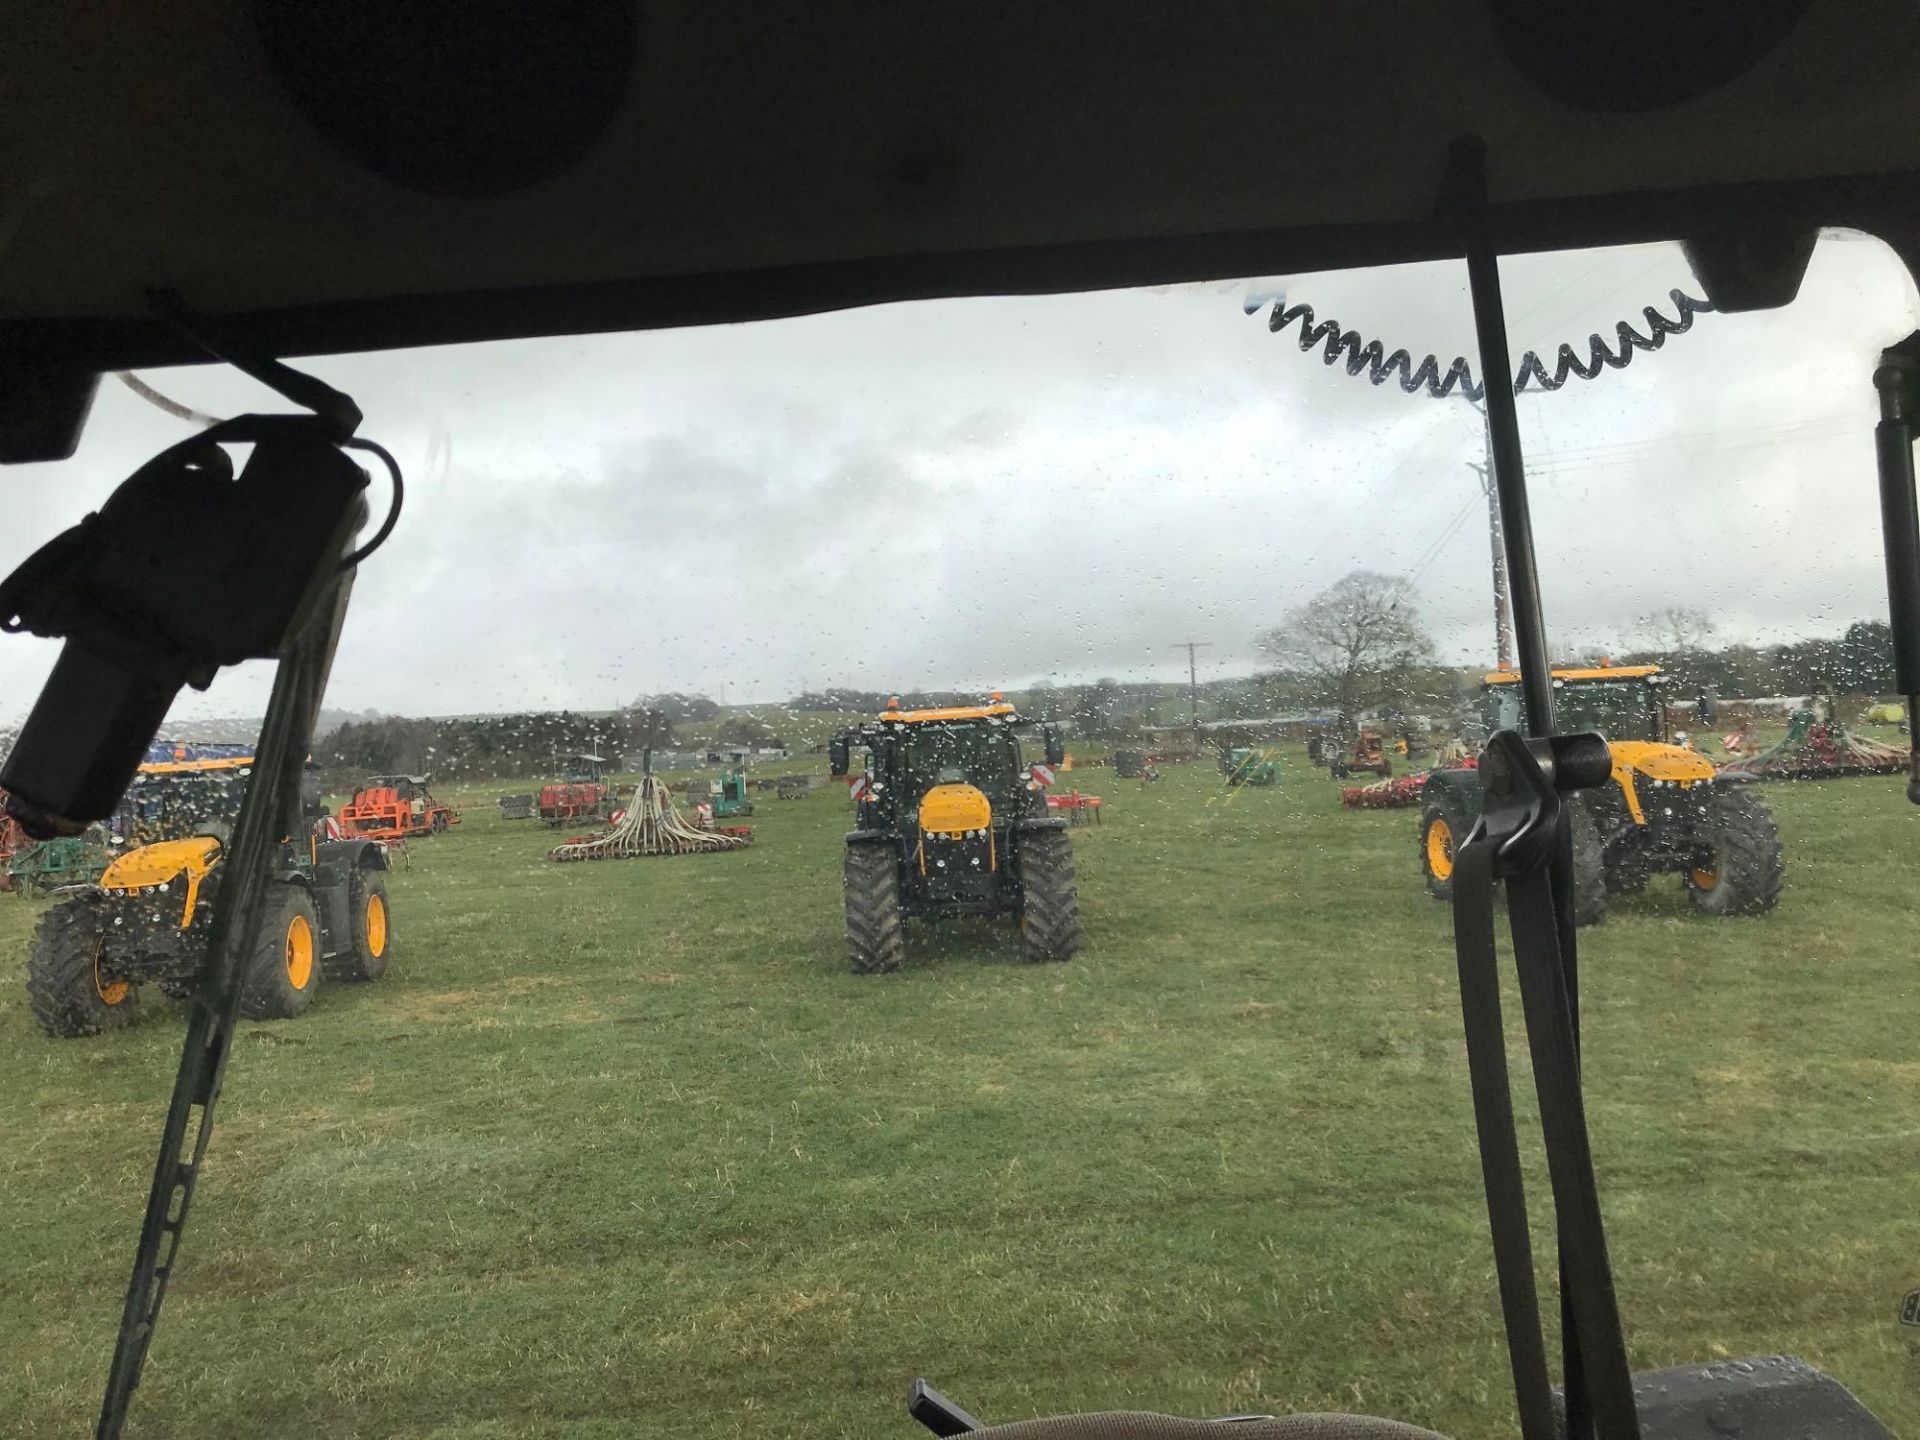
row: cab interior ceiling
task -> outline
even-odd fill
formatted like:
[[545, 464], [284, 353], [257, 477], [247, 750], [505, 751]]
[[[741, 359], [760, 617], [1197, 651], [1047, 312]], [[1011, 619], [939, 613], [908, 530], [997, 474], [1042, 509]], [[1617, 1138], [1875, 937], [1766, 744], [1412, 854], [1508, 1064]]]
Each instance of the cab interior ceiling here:
[[1920, 269], [1920, 9], [1905, 0], [1614, 0], [1607, 6], [1545, 6], [1514, 0], [1391, 9], [1228, 0], [1197, 8], [1116, 0], [880, 6], [844, 0], [772, 8], [743, 0], [413, 0], [405, 6], [342, 7], [260, 0], [32, 5], [12, 14], [0, 68], [0, 461], [70, 454], [100, 372], [201, 361], [206, 353], [156, 312], [155, 295], [172, 294], [207, 336], [251, 353], [285, 356], [758, 319], [912, 298], [1077, 290], [1435, 259], [1461, 254], [1459, 211], [1445, 191], [1463, 137], [1484, 146], [1484, 191], [1467, 198], [1503, 253], [1681, 239], [1711, 300], [1729, 310], [1790, 300], [1820, 226], [1875, 233]]

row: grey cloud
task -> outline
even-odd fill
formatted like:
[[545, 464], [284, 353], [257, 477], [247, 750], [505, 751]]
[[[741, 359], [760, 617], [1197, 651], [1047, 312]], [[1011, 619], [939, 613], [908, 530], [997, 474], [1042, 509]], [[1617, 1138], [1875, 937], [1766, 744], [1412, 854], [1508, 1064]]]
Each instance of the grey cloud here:
[[[698, 689], [766, 699], [833, 681], [874, 687], [1185, 674], [1171, 643], [1197, 634], [1216, 673], [1253, 665], [1252, 634], [1352, 567], [1418, 574], [1425, 614], [1448, 657], [1478, 662], [1491, 652], [1485, 530], [1469, 463], [1481, 457], [1479, 422], [1471, 409], [1353, 380], [1241, 311], [1244, 292], [1281, 290], [1373, 338], [1447, 360], [1473, 346], [1461, 267], [1432, 265], [1105, 294], [892, 306], [772, 324], [327, 358], [313, 368], [363, 399], [369, 433], [393, 446], [415, 481], [401, 531], [361, 577], [329, 698], [337, 707], [439, 712], [615, 704], [645, 690]], [[1876, 346], [1914, 327], [1912, 284], [1878, 245], [1826, 242], [1797, 305], [1783, 314], [1713, 317], [1625, 371], [1521, 402], [1550, 622], [1566, 647], [1602, 643], [1638, 614], [1666, 602], [1706, 607], [1732, 640], [1821, 631], [1883, 607], [1871, 482], [1869, 367]], [[1503, 261], [1516, 348], [1584, 338], [1691, 280], [1672, 246]], [[75, 462], [9, 472], [5, 564], [95, 504], [141, 459], [183, 434], [178, 424], [109, 385]], [[245, 379], [204, 367], [148, 377], [195, 406], [225, 414], [267, 399]], [[0, 681], [17, 712], [45, 671], [51, 648], [9, 636], [0, 645]], [[257, 666], [185, 705], [185, 713], [234, 714], [265, 698]]]

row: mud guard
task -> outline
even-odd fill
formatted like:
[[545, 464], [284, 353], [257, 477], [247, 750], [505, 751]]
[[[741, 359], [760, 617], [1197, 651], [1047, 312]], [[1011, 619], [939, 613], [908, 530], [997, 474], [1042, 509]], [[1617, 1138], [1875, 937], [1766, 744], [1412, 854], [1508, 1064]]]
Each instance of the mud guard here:
[[323, 957], [331, 959], [351, 946], [353, 930], [349, 905], [350, 877], [359, 869], [385, 870], [390, 868], [385, 848], [376, 841], [360, 838], [322, 842], [316, 847], [314, 871], [308, 883], [321, 924]]

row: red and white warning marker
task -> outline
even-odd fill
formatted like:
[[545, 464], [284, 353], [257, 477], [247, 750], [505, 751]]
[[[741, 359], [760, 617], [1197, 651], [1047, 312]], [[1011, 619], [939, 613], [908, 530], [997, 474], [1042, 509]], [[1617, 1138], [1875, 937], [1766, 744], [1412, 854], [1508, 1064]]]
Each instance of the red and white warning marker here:
[[848, 782], [850, 798], [857, 803], [867, 798], [871, 787], [871, 780], [868, 775], [862, 774], [851, 777]]
[[1030, 765], [1030, 781], [1032, 786], [1038, 788], [1051, 787], [1055, 781], [1055, 771], [1051, 766], [1037, 762]]

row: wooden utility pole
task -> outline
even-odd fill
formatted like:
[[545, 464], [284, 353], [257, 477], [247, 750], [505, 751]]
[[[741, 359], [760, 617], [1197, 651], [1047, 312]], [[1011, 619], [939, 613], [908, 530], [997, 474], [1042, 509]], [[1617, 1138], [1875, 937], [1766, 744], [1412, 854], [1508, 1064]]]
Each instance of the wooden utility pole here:
[[1190, 694], [1190, 719], [1192, 752], [1197, 757], [1200, 752], [1200, 734], [1198, 716], [1198, 698], [1196, 653], [1198, 648], [1208, 648], [1212, 642], [1190, 640], [1177, 643], [1169, 648], [1186, 649], [1189, 660]]
[[1479, 478], [1488, 507], [1489, 536], [1491, 548], [1497, 664], [1503, 670], [1512, 668], [1514, 639], [1503, 530], [1497, 493], [1493, 485], [1491, 464], [1468, 462]]

